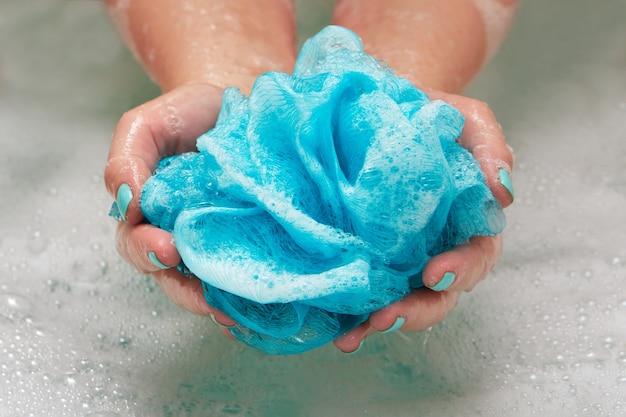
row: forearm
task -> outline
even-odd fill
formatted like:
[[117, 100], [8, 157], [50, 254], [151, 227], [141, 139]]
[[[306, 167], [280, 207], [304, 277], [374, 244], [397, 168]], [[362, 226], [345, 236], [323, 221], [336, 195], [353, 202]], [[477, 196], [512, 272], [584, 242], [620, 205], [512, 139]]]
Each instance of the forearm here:
[[180, 85], [202, 81], [221, 87], [236, 86], [247, 92], [258, 75], [266, 71], [275, 70], [291, 72], [295, 58], [295, 26], [292, 0], [258, 0], [252, 1], [230, 0], [106, 0], [107, 8], [125, 42], [152, 78], [166, 92]]
[[352, 29], [362, 38], [365, 51], [385, 62], [400, 75], [410, 80], [421, 88], [439, 90], [452, 93], [460, 93], [479, 71], [486, 61], [497, 48], [505, 35], [517, 5], [518, 0], [338, 0], [333, 23]]

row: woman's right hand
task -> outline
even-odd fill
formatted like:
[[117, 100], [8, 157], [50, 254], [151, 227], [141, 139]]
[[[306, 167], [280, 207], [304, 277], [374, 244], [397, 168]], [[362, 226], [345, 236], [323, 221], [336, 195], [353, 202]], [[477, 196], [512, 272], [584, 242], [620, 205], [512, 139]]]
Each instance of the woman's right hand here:
[[142, 273], [150, 274], [155, 278], [163, 292], [176, 304], [196, 314], [212, 316], [217, 323], [227, 326], [235, 324], [230, 318], [210, 307], [205, 301], [200, 281], [196, 278], [183, 275], [175, 268], [181, 260], [171, 234], [145, 222], [140, 207], [140, 198], [143, 185], [152, 174], [161, 159], [172, 155], [196, 150], [196, 139], [215, 125], [221, 103], [222, 89], [206, 83], [196, 83], [183, 85], [129, 111], [122, 116], [113, 135], [104, 177], [107, 190], [117, 203], [121, 218], [117, 233], [117, 248], [122, 257]]

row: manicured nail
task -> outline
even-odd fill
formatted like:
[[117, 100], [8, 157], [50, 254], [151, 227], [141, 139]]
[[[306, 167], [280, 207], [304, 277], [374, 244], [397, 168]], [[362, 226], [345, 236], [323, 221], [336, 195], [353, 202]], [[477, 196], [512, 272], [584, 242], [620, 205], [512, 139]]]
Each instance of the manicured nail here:
[[128, 207], [133, 197], [132, 191], [129, 185], [123, 182], [118, 189], [117, 194], [117, 204], [119, 212], [123, 221], [126, 221], [126, 215]]
[[511, 199], [514, 199], [514, 192], [512, 183], [510, 175], [507, 170], [503, 169], [499, 169], [499, 176], [500, 182], [505, 188], [509, 193], [511, 197]]
[[[209, 312], [209, 317], [211, 317], [211, 321], [217, 325], [217, 327], [221, 327], [223, 329], [231, 329], [235, 326], [228, 326], [219, 322], [215, 317], [215, 316], [213, 313]], [[232, 335], [232, 332], [231, 333]]]
[[435, 286], [429, 288], [432, 290], [437, 291], [442, 291], [447, 289], [452, 285], [454, 281], [456, 276], [453, 272], [446, 272], [442, 278]]
[[156, 252], [151, 251], [148, 255], [150, 260], [152, 261], [152, 263], [161, 269], [170, 269], [171, 267], [166, 265], [161, 262], [160, 262], [155, 253]]
[[392, 326], [386, 330], [381, 333], [384, 333], [385, 334], [393, 332], [399, 329], [403, 326], [405, 322], [405, 318], [403, 317], [398, 317]]
[[218, 323], [213, 313], [209, 313], [210, 318], [214, 323], [215, 324], [220, 327], [222, 327], [220, 323]]

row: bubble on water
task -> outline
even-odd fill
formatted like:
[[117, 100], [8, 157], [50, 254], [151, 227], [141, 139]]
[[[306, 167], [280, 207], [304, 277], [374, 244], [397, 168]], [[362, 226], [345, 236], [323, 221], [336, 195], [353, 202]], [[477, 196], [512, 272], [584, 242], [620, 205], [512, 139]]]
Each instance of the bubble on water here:
[[603, 345], [606, 349], [610, 349], [614, 347], [614, 340], [612, 337], [608, 336], [603, 339]]
[[233, 403], [231, 404], [227, 404], [222, 407], [220, 411], [226, 414], [231, 415], [236, 415], [241, 413], [243, 409], [241, 405], [237, 403]]
[[63, 381], [64, 385], [71, 387], [75, 387], [77, 383], [76, 376], [77, 375], [73, 373], [69, 373], [64, 376]]
[[90, 373], [94, 371], [94, 367], [92, 361], [87, 358], [83, 358], [78, 361], [78, 362], [76, 367], [79, 372], [84, 373]]
[[27, 245], [27, 248], [30, 253], [36, 255], [43, 253], [47, 248], [49, 244], [49, 239], [42, 236], [40, 231], [37, 230], [33, 232], [31, 237]]
[[125, 335], [121, 335], [117, 340], [117, 344], [121, 347], [126, 347], [130, 346], [132, 340], [131, 339], [131, 338]]
[[87, 283], [94, 283], [98, 282], [107, 274], [108, 268], [108, 264], [106, 260], [102, 259], [100, 260], [88, 259], [86, 260], [80, 260], [75, 262], [72, 269], [75, 279], [80, 282]]
[[46, 280], [46, 284], [50, 292], [55, 292], [58, 288], [60, 284], [60, 280], [51, 278]]
[[13, 293], [0, 293], [0, 314], [11, 319], [18, 317], [25, 317], [31, 314], [33, 309], [33, 304], [25, 297], [21, 295]]

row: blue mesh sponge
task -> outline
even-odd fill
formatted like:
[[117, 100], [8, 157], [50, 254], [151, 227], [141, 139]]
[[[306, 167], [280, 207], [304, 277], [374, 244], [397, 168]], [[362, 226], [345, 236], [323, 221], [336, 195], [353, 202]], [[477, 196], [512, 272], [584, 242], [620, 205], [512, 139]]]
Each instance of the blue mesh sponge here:
[[304, 44], [292, 75], [275, 72], [260, 75], [247, 99], [235, 88], [226, 89], [216, 127], [197, 139], [198, 152], [165, 158], [143, 189], [140, 206], [149, 222], [171, 232], [186, 268], [202, 280], [206, 301], [238, 322], [231, 330], [236, 339], [270, 354], [296, 354], [325, 344], [365, 321], [370, 313], [403, 298], [411, 289], [422, 286], [421, 273], [428, 259], [477, 235], [495, 235], [505, 226], [503, 211], [486, 186], [477, 161], [456, 142], [463, 128], [463, 116], [445, 102], [428, 100], [427, 95], [364, 52], [358, 37], [347, 29], [329, 26]]

